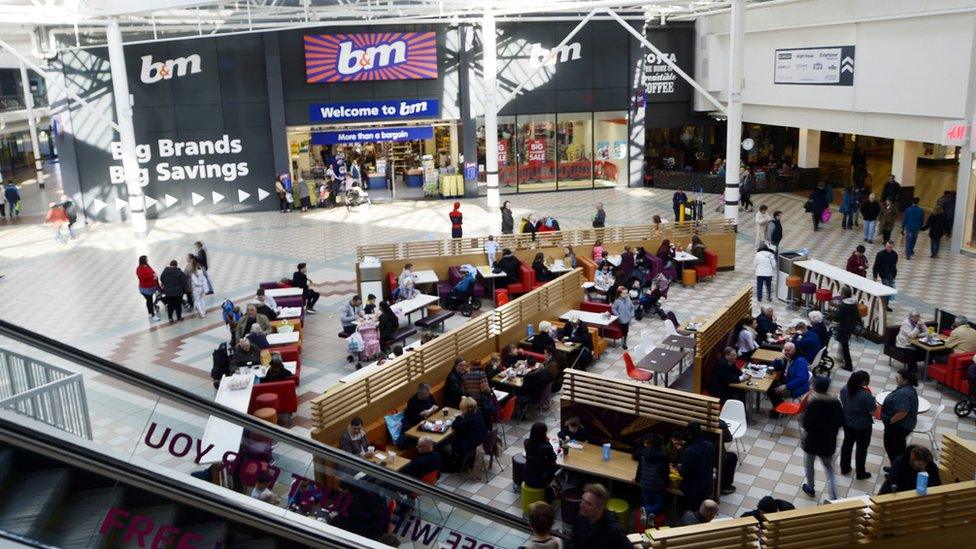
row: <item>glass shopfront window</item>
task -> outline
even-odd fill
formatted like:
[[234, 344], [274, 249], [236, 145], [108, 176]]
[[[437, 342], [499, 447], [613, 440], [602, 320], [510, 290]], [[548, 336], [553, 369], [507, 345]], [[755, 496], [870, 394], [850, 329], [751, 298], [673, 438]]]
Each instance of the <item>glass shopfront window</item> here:
[[556, 149], [555, 128], [555, 116], [551, 114], [518, 116], [517, 150], [518, 154], [518, 180], [519, 192], [545, 191], [557, 190], [556, 183], [555, 156]]
[[558, 115], [556, 142], [557, 176], [559, 188], [591, 188], [593, 176], [592, 113], [568, 113]]
[[629, 176], [628, 167], [628, 127], [626, 111], [595, 113], [594, 135], [593, 139], [595, 150], [594, 164], [595, 186], [604, 186], [627, 185]]

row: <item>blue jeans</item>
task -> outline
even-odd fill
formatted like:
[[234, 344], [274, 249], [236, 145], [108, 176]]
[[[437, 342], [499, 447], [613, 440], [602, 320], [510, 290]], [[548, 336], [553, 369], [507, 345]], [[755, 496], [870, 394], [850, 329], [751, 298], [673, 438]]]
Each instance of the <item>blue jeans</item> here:
[[657, 492], [646, 491], [642, 489], [643, 508], [648, 516], [651, 517], [659, 513], [664, 509], [665, 499], [665, 491]]
[[842, 224], [842, 228], [849, 228], [853, 227], [854, 223], [855, 215], [853, 212], [843, 213]]
[[771, 301], [772, 297], [771, 293], [772, 277], [770, 276], [756, 276], [756, 291], [757, 301], [761, 301], [763, 293], [763, 285], [766, 289], [766, 295]]
[[[829, 456], [823, 456], [819, 457], [823, 466], [825, 470], [826, 474], [827, 483], [830, 495], [830, 499], [837, 499], [832, 462], [833, 455]], [[815, 488], [814, 483], [814, 462], [818, 457], [810, 453], [805, 453], [805, 464], [806, 482], [811, 489]]]
[[941, 239], [932, 238], [930, 244], [931, 254], [934, 258], [938, 254], [940, 247], [940, 243]]
[[914, 253], [916, 243], [918, 235], [918, 231], [905, 231], [906, 240], [905, 247], [905, 252], [907, 257], [911, 257]]
[[872, 221], [864, 220], [864, 238], [869, 241], [873, 241], [875, 233], [876, 221]]

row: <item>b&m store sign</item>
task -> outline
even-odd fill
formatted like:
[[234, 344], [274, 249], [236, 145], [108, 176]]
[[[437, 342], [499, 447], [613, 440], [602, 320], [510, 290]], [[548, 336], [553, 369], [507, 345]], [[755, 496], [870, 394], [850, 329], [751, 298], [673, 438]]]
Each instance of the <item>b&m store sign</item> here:
[[308, 83], [333, 82], [430, 79], [438, 77], [436, 32], [406, 33], [389, 32], [383, 33], [339, 34], [325, 35], [305, 35], [304, 40], [306, 78]]

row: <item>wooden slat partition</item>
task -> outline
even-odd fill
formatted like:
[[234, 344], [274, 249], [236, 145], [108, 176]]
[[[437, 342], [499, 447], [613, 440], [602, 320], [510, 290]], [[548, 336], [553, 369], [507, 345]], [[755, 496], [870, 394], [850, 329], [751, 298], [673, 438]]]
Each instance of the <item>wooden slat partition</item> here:
[[650, 547], [654, 549], [721, 549], [756, 548], [759, 535], [759, 523], [754, 517], [746, 517], [697, 525], [649, 531]]
[[704, 428], [714, 431], [719, 431], [720, 404], [718, 399], [688, 392], [628, 380], [612, 378], [603, 375], [577, 370], [566, 370], [563, 382], [561, 402], [585, 404], [635, 415], [659, 421], [682, 425], [692, 420], [700, 422]]
[[786, 549], [841, 547], [859, 543], [865, 538], [869, 513], [867, 501], [852, 500], [832, 504], [767, 514], [762, 529], [762, 547]]
[[701, 392], [702, 385], [703, 367], [711, 358], [712, 351], [718, 346], [724, 344], [728, 335], [742, 318], [751, 315], [752, 311], [751, 307], [753, 291], [750, 286], [736, 293], [723, 307], [718, 307], [702, 328], [695, 334], [696, 340], [696, 347], [693, 386], [694, 392]]
[[537, 328], [539, 322], [556, 318], [561, 314], [571, 309], [577, 308], [579, 303], [585, 297], [581, 286], [584, 281], [582, 269], [577, 268], [530, 292], [494, 310], [498, 339], [499, 350], [512, 343], [516, 343], [527, 335], [525, 331], [526, 326], [531, 323]]
[[914, 490], [871, 497], [871, 513], [868, 529], [869, 536], [875, 540], [882, 540], [886, 538], [907, 536], [962, 526], [974, 527], [976, 523], [976, 481], [971, 480], [929, 488], [926, 496], [917, 495]]
[[976, 478], [976, 446], [973, 442], [967, 441], [952, 433], [945, 433], [943, 439], [940, 454], [940, 475], [943, 483], [950, 483], [971, 480]]

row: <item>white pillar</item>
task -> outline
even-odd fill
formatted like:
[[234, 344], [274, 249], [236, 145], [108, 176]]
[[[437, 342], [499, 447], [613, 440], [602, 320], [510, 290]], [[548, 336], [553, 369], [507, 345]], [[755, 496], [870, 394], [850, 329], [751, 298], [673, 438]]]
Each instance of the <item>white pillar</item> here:
[[483, 17], [482, 28], [483, 62], [482, 61], [485, 120], [485, 143], [486, 161], [485, 165], [487, 186], [487, 209], [492, 220], [491, 233], [500, 234], [500, 215], [498, 211], [500, 206], [498, 166], [498, 160], [497, 156], [498, 146], [496, 81], [497, 71], [496, 32], [494, 16], [490, 11], [486, 10]]
[[44, 188], [43, 160], [41, 158], [36, 122], [35, 118], [33, 97], [31, 93], [28, 78], [27, 66], [24, 62], [20, 62], [20, 72], [24, 97], [24, 101], [27, 112], [29, 127], [29, 131], [33, 154], [35, 161], [36, 176], [40, 188]]
[[147, 232], [143, 191], [139, 181], [139, 166], [136, 155], [136, 147], [132, 117], [131, 99], [128, 88], [126, 67], [121, 34], [117, 22], [111, 19], [107, 27], [107, 41], [117, 119], [121, 144], [123, 169], [129, 204], [131, 222], [136, 237], [144, 237]]
[[725, 206], [724, 213], [726, 219], [732, 220], [734, 224], [738, 224], [739, 174], [741, 161], [742, 121], [742, 77], [744, 22], [744, 0], [732, 0], [731, 5], [730, 28], [729, 83], [728, 88], [729, 94], [727, 110], [727, 132]]
[[821, 134], [820, 130], [813, 130], [800, 128], [799, 133], [799, 142], [797, 159], [798, 163], [798, 168], [810, 169], [819, 167], [819, 157]]
[[[895, 177], [902, 187], [916, 187], [916, 182], [917, 161], [921, 148], [921, 142], [902, 140], [897, 139], [893, 141], [892, 164], [892, 173]], [[883, 178], [887, 180], [887, 175]]]

